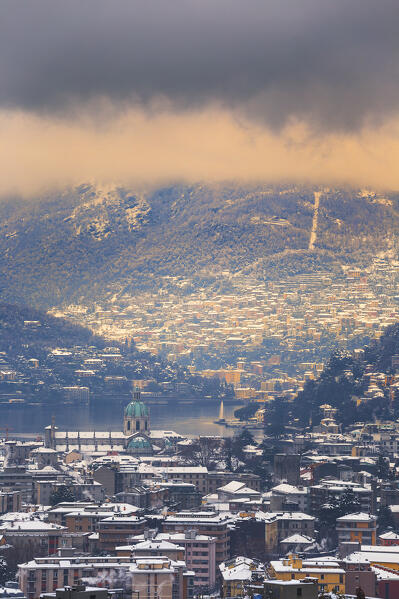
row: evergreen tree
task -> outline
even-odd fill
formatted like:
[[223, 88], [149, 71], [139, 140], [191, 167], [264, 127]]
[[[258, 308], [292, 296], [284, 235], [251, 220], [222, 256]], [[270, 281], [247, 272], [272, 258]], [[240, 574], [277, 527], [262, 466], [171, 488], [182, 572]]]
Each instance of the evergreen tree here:
[[377, 519], [378, 528], [380, 532], [385, 531], [390, 528], [395, 528], [395, 524], [392, 515], [391, 511], [388, 506], [381, 506], [378, 512]]
[[387, 457], [383, 456], [380, 455], [378, 459], [377, 466], [377, 477], [383, 480], [387, 480], [389, 477], [389, 460]]
[[50, 494], [50, 501], [51, 505], [56, 505], [62, 502], [72, 502], [76, 501], [76, 497], [74, 493], [70, 488], [65, 485], [62, 485]]
[[269, 406], [266, 416], [265, 421], [265, 427], [267, 430], [267, 432], [275, 437], [278, 437], [284, 433], [285, 429], [285, 423], [287, 423], [288, 411], [288, 405], [286, 401], [281, 397], [277, 397]]
[[7, 563], [4, 559], [0, 559], [0, 585], [2, 586], [8, 581], [13, 579], [14, 578], [14, 574], [10, 569]]

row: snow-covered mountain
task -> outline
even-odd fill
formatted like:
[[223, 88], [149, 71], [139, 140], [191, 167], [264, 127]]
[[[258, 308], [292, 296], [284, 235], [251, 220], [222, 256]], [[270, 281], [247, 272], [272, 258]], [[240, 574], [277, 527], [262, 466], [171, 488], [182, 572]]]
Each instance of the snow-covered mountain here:
[[[280, 278], [296, 272], [308, 272], [317, 269], [339, 270], [342, 264], [367, 264], [370, 257], [388, 251], [393, 259], [397, 256], [396, 242], [399, 230], [399, 195], [381, 194], [366, 190], [318, 189], [295, 186], [259, 186], [246, 188], [233, 186], [175, 186], [145, 193], [122, 188], [85, 184], [78, 187], [27, 201], [14, 198], [3, 199], [0, 205], [0, 299], [48, 307], [83, 298], [95, 299], [126, 289], [131, 293], [138, 289], [157, 289], [161, 277], [171, 275], [186, 276], [195, 284], [214, 284], [221, 272], [265, 278]], [[316, 196], [318, 200], [317, 216], [315, 212]]]

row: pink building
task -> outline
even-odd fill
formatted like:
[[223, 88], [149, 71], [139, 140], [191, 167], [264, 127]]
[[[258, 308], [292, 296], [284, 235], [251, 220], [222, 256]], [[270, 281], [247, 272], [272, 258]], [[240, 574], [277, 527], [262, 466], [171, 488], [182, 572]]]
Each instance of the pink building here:
[[134, 550], [136, 544], [144, 540], [159, 541], [166, 541], [184, 549], [187, 568], [195, 572], [194, 585], [198, 587], [207, 587], [210, 589], [214, 589], [216, 582], [216, 538], [211, 536], [198, 534], [195, 530], [189, 530], [183, 533], [160, 533], [152, 535], [139, 535], [132, 537], [132, 544], [124, 546], [116, 547], [116, 554], [119, 556], [130, 556]]

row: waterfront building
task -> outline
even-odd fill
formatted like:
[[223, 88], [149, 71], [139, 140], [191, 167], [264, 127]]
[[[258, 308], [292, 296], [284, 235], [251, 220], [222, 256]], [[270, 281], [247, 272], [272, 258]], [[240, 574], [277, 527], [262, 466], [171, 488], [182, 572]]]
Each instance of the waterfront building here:
[[77, 451], [83, 454], [91, 454], [101, 452], [106, 453], [112, 451], [124, 452], [136, 456], [150, 456], [154, 453], [166, 447], [173, 447], [182, 437], [173, 431], [151, 431], [149, 408], [147, 404], [141, 401], [140, 392], [136, 390], [133, 400], [126, 407], [124, 411], [123, 426], [123, 431], [60, 431], [54, 422], [45, 429], [45, 447], [62, 452]]

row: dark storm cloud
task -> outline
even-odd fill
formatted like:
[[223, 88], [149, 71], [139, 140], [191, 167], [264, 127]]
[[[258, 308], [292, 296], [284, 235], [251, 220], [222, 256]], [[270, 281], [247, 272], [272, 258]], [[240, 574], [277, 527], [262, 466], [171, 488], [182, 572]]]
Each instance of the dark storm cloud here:
[[244, 113], [273, 126], [280, 126], [292, 115], [329, 128], [359, 128], [365, 120], [385, 118], [397, 111], [399, 102], [398, 36], [399, 0], [92, 0], [2, 0], [0, 7], [0, 105], [5, 108], [18, 108], [43, 112], [63, 111], [100, 97], [108, 98], [113, 102], [150, 106], [155, 98], [164, 97], [178, 110], [196, 108], [211, 103], [220, 103], [228, 108], [242, 109]]

